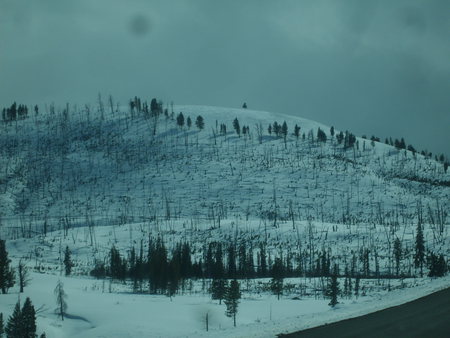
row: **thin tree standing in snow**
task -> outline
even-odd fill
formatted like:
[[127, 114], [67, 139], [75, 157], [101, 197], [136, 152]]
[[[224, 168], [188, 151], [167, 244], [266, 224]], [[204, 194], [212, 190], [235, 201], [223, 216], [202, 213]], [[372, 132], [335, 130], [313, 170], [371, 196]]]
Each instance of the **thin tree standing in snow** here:
[[56, 297], [56, 302], [57, 306], [56, 311], [59, 316], [61, 316], [62, 322], [64, 319], [64, 315], [66, 314], [67, 306], [66, 300], [67, 296], [63, 288], [63, 283], [59, 280], [56, 287], [54, 291], [54, 293]]
[[27, 286], [30, 280], [29, 278], [28, 269], [21, 259], [19, 262], [18, 268], [19, 284], [20, 289], [20, 293], [23, 293], [25, 285], [26, 286]]

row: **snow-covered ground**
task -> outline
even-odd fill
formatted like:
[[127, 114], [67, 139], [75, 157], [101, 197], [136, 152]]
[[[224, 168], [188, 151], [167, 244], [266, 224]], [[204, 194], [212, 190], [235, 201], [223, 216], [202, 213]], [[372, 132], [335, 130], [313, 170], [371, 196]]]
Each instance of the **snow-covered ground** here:
[[[132, 285], [115, 281], [94, 279], [85, 275], [93, 268], [94, 259], [104, 260], [113, 244], [125, 255], [130, 246], [148, 237], [149, 231], [142, 223], [120, 226], [103, 226], [94, 229], [97, 245], [91, 245], [87, 228], [72, 228], [64, 236], [64, 231], [56, 231], [43, 236], [7, 241], [8, 250], [13, 266], [17, 266], [19, 259], [24, 260], [31, 272], [31, 281], [21, 298], [30, 297], [38, 311], [39, 330], [47, 332], [47, 337], [191, 337], [206, 336], [229, 337], [272, 337], [279, 333], [298, 330], [364, 314], [406, 302], [449, 286], [450, 277], [436, 279], [428, 278], [410, 278], [386, 280], [361, 279], [360, 297], [339, 297], [339, 303], [334, 309], [327, 305], [329, 300], [324, 298], [320, 289], [321, 278], [286, 278], [284, 284], [290, 286], [280, 300], [261, 286], [268, 283], [270, 279], [241, 280], [242, 298], [239, 305], [236, 329], [231, 319], [225, 316], [225, 306], [212, 299], [202, 280], [196, 280], [190, 291], [181, 292], [172, 298], [163, 295], [137, 294], [132, 292]], [[53, 292], [58, 280], [62, 280], [68, 297], [68, 317], [62, 322], [55, 313], [56, 304]], [[15, 286], [8, 295], [0, 295], [0, 310], [7, 318], [19, 296]], [[74, 277], [64, 277], [64, 267], [61, 261], [65, 245], [70, 247], [74, 264]], [[337, 248], [346, 231], [343, 226], [329, 240], [320, 243], [341, 254], [348, 251]], [[169, 243], [175, 243], [187, 234], [182, 230], [161, 231]], [[194, 244], [202, 240], [202, 235], [208, 234], [210, 240], [218, 240], [222, 232], [198, 229], [196, 233], [200, 237], [191, 239]], [[279, 230], [282, 238], [288, 238], [291, 225], [287, 224]], [[225, 233], [230, 232], [230, 222], [224, 221], [221, 230]], [[298, 224], [302, 238], [307, 225]], [[205, 318], [208, 313], [210, 331], [206, 332]], [[268, 233], [275, 238], [278, 229], [271, 228]], [[347, 250], [357, 246], [357, 242], [349, 242]], [[387, 255], [381, 251], [384, 245], [380, 243], [381, 258]], [[174, 228], [182, 229], [182, 225], [174, 223]], [[344, 281], [341, 277], [340, 285], [343, 290]], [[246, 228], [251, 228], [251, 222]]]
[[[296, 299], [295, 295], [285, 296], [278, 300], [276, 296], [244, 294], [240, 302], [237, 317], [237, 327], [233, 327], [233, 320], [225, 316], [225, 305], [220, 305], [206, 294], [180, 295], [170, 298], [165, 296], [142, 294], [133, 294], [124, 291], [122, 285], [113, 284], [110, 291], [109, 281], [101, 281], [85, 277], [74, 277], [68, 278], [56, 275], [37, 273], [31, 273], [31, 282], [23, 294], [18, 295], [16, 287], [8, 295], [1, 295], [0, 310], [6, 318], [10, 315], [19, 296], [23, 303], [26, 296], [30, 297], [37, 311], [38, 334], [45, 331], [48, 338], [82, 337], [273, 337], [279, 333], [290, 332], [368, 313], [391, 306], [395, 306], [449, 286], [450, 277], [431, 280], [427, 278], [408, 281], [416, 285], [413, 289], [397, 289], [390, 292], [382, 291], [350, 300], [344, 299], [334, 308], [328, 307], [328, 300], [310, 298]], [[56, 305], [53, 291], [59, 279], [62, 281], [67, 295], [68, 315], [63, 322], [55, 312]], [[205, 318], [207, 313], [209, 317], [209, 331], [206, 332]]]

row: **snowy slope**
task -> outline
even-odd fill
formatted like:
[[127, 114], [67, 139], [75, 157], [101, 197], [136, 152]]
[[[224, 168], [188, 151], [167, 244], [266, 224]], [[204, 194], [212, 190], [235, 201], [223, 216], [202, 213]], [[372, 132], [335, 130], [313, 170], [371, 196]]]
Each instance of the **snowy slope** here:
[[[222, 213], [221, 218], [238, 217], [265, 219], [277, 209], [280, 218], [286, 217], [290, 203], [299, 220], [312, 219], [331, 222], [364, 223], [396, 222], [398, 217], [414, 217], [419, 202], [425, 210], [449, 212], [449, 187], [441, 184], [450, 181], [450, 173], [445, 173], [441, 163], [376, 142], [373, 147], [368, 140], [357, 139], [359, 147], [345, 150], [329, 134], [329, 128], [318, 123], [286, 115], [248, 110], [197, 106], [174, 106], [174, 117], [180, 112], [194, 120], [198, 114], [205, 118], [205, 129], [200, 131], [194, 126], [180, 130], [173, 119], [162, 117], [156, 119], [133, 116], [127, 111], [113, 113], [103, 119], [81, 110], [68, 115], [41, 116], [9, 125], [3, 124], [2, 137], [3, 148], [0, 199], [6, 224], [13, 227], [31, 223], [40, 225], [32, 231], [39, 232], [45, 221], [49, 228], [58, 228], [63, 218], [71, 224], [85, 224], [91, 220], [107, 224], [163, 217], [205, 218]], [[268, 124], [275, 122], [288, 124], [288, 136], [286, 141], [267, 132]], [[240, 125], [249, 127], [250, 135], [238, 137], [231, 126], [235, 116], [239, 119]], [[327, 144], [321, 144], [310, 138], [316, 137], [318, 126], [328, 134]], [[306, 137], [298, 140], [292, 135], [295, 123]], [[227, 124], [227, 135], [220, 135], [219, 124]], [[257, 124], [262, 126], [261, 145], [257, 133]]]

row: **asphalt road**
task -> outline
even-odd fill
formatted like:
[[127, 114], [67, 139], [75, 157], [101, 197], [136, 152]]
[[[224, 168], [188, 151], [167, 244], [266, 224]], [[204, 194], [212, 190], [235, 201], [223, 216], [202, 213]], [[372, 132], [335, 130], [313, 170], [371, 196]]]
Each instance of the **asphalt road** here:
[[449, 288], [408, 303], [359, 317], [338, 322], [314, 328], [283, 335], [279, 335], [279, 337], [303, 338], [328, 337], [338, 338], [343, 337], [385, 338], [392, 337], [399, 338], [403, 337], [438, 338], [443, 337], [450, 338], [450, 288]]

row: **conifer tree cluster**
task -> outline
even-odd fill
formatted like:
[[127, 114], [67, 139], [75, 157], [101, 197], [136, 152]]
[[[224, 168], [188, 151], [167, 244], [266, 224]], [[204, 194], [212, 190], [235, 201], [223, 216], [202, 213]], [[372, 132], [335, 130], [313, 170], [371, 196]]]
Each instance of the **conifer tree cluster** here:
[[25, 105], [19, 104], [18, 106], [16, 102], [15, 102], [8, 108], [3, 108], [2, 111], [2, 119], [4, 122], [8, 122], [25, 119], [28, 117], [28, 107]]
[[317, 139], [320, 143], [321, 142], [325, 143], [327, 141], [327, 137], [324, 131], [319, 127], [317, 133]]
[[428, 276], [431, 277], [441, 277], [445, 275], [448, 270], [448, 267], [443, 254], [437, 255], [432, 252], [430, 252], [430, 253], [427, 260], [429, 268], [429, 271]]
[[[36, 313], [33, 305], [29, 297], [27, 297], [24, 304], [22, 308], [20, 306], [20, 302], [17, 302], [13, 312], [9, 318], [4, 330], [8, 338], [36, 338]], [[0, 321], [0, 337], [3, 330], [3, 319], [1, 314]]]
[[188, 243], [180, 243], [176, 244], [173, 250], [169, 253], [162, 238], [157, 238], [156, 241], [150, 238], [146, 253], [144, 253], [144, 249], [142, 243], [137, 254], [135, 247], [132, 247], [127, 257], [122, 256], [119, 250], [114, 246], [111, 247], [109, 254], [109, 265], [105, 267], [100, 263], [91, 271], [91, 275], [99, 278], [107, 276], [117, 280], [124, 281], [128, 278], [133, 281], [133, 289], [136, 293], [144, 291], [144, 282], [148, 280], [149, 290], [150, 293], [168, 293], [172, 295], [176, 293], [180, 286], [189, 278], [200, 278], [204, 275], [201, 270], [201, 262], [192, 263], [192, 255], [190, 247]]
[[133, 116], [137, 116], [141, 114], [147, 118], [160, 116], [163, 112], [163, 102], [159, 101], [155, 98], [151, 99], [150, 106], [147, 101], [142, 101], [140, 97], [135, 96], [134, 98], [129, 100], [129, 104], [130, 110]]

